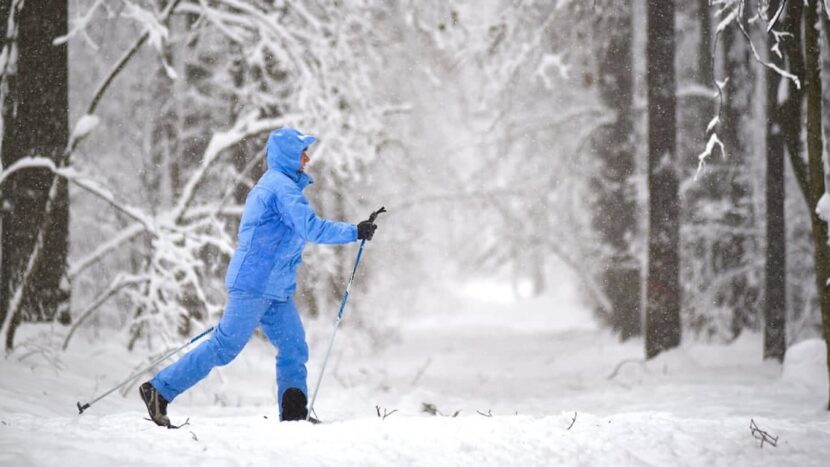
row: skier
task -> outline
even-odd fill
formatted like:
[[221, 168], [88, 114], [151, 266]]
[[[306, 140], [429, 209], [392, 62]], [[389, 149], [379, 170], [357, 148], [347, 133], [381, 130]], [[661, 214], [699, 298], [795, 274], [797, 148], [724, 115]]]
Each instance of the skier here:
[[229, 264], [225, 280], [229, 298], [222, 317], [210, 338], [140, 386], [139, 391], [151, 418], [157, 425], [171, 427], [166, 407], [179, 395], [207, 376], [214, 366], [228, 364], [237, 356], [258, 326], [277, 349], [276, 366], [279, 417], [282, 421], [307, 419], [307, 369], [308, 350], [303, 326], [291, 296], [296, 288], [296, 270], [301, 261], [301, 254], [307, 241], [329, 244], [343, 244], [363, 239], [371, 240], [377, 227], [370, 219], [356, 225], [323, 219], [317, 216], [303, 194], [303, 189], [313, 181], [304, 171], [309, 158], [307, 150], [317, 139], [291, 128], [274, 130], [269, 136], [266, 150], [267, 170], [248, 194], [238, 233], [238, 245]]

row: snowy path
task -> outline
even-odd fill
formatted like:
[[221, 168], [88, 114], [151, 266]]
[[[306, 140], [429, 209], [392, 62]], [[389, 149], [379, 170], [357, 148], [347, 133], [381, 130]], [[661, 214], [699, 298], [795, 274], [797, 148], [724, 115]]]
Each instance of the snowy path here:
[[[143, 420], [138, 401], [130, 391], [128, 398], [111, 397], [80, 418], [72, 412], [77, 387], [96, 392], [89, 382], [104, 373], [123, 374], [119, 358], [110, 353], [71, 352], [62, 356], [62, 373], [36, 358], [0, 361], [0, 465], [425, 465], [822, 465], [830, 456], [830, 415], [822, 409], [822, 393], [803, 379], [781, 378], [779, 366], [760, 363], [760, 338], [751, 335], [727, 347], [692, 345], [643, 364], [641, 341], [620, 344], [594, 326], [567, 292], [553, 297], [514, 304], [474, 303], [451, 314], [425, 316], [402, 332], [401, 340], [378, 355], [350, 356], [336, 355], [316, 408], [329, 423], [317, 427], [301, 423], [277, 423], [274, 418], [271, 350], [262, 342], [253, 342], [234, 364], [215, 374], [170, 408], [175, 422], [189, 415], [191, 424], [179, 430], [163, 430]], [[778, 447], [759, 448], [749, 431], [749, 419], [781, 438]], [[421, 411], [426, 401], [448, 416], [459, 410], [458, 417], [431, 416]], [[382, 421], [375, 414], [375, 405], [394, 413]], [[349, 334], [339, 337], [338, 348], [347, 348]], [[612, 379], [608, 377], [623, 360], [629, 360]], [[318, 362], [311, 362], [312, 378]]]

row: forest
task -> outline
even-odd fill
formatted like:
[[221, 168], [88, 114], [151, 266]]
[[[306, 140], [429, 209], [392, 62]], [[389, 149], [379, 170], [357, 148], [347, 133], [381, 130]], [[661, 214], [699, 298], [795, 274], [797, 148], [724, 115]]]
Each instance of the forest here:
[[[104, 450], [112, 428], [141, 425], [140, 441], [154, 441], [135, 393], [145, 370], [76, 423], [74, 400], [91, 398], [218, 323], [229, 300], [224, 276], [235, 250], [247, 196], [266, 172], [266, 141], [273, 130], [292, 127], [316, 137], [307, 170], [316, 180], [304, 192], [319, 217], [357, 224], [382, 205], [386, 208], [356, 270], [355, 247], [311, 244], [304, 250], [294, 298], [310, 345], [309, 381], [315, 380], [345, 290], [349, 303], [319, 400], [336, 421], [318, 435], [279, 428], [281, 449], [294, 443], [287, 465], [481, 464], [489, 465], [733, 463], [818, 466], [830, 447], [830, 141], [830, 0], [313, 0], [1, 0], [0, 5], [0, 350], [0, 419], [25, 429], [14, 436], [0, 430], [0, 464], [60, 464], [60, 446], [45, 440], [62, 430], [76, 437], [85, 425]], [[269, 460], [235, 453], [234, 446], [268, 447], [275, 395], [253, 388], [273, 383], [273, 347], [257, 332], [239, 362], [218, 370], [174, 411], [195, 413], [181, 440], [218, 437], [227, 421], [240, 438], [222, 441], [215, 464], [261, 464]], [[151, 460], [202, 463], [197, 450], [164, 443]], [[355, 443], [377, 443], [391, 437], [396, 455], [377, 450], [369, 463]], [[406, 434], [451, 440], [421, 452]], [[125, 446], [110, 459], [137, 464], [139, 447]], [[677, 439], [654, 438], [657, 431], [692, 437], [695, 451]], [[333, 442], [345, 456], [307, 441], [316, 435]], [[491, 451], [464, 450], [466, 442], [508, 446]], [[491, 421], [500, 423], [497, 435], [480, 432]], [[85, 451], [79, 459], [107, 465]], [[586, 432], [583, 423], [613, 431]], [[499, 387], [504, 376], [517, 384]]]

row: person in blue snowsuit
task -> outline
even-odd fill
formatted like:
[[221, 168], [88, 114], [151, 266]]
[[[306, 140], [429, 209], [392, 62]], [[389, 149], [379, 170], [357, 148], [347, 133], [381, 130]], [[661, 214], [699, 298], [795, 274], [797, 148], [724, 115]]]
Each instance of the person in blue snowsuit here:
[[296, 285], [296, 271], [302, 259], [302, 251], [308, 241], [323, 244], [344, 244], [363, 239], [371, 240], [377, 225], [365, 220], [357, 225], [323, 219], [316, 215], [302, 191], [313, 181], [304, 171], [308, 159], [307, 150], [317, 139], [289, 127], [273, 131], [269, 136], [266, 150], [267, 170], [248, 194], [238, 233], [238, 245], [229, 264], [225, 281], [229, 297], [223, 315], [210, 338], [138, 388], [152, 420], [162, 426], [171, 426], [166, 413], [167, 404], [208, 375], [213, 367], [230, 363], [244, 347], [258, 326], [277, 349], [276, 363], [278, 407], [281, 420], [304, 420], [307, 415], [307, 369], [308, 349], [302, 323], [292, 298]]

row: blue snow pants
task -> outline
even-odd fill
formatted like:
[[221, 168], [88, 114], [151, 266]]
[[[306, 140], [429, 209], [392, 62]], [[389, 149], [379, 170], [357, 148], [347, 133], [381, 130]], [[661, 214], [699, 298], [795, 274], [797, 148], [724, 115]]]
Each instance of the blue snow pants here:
[[171, 402], [179, 395], [207, 376], [213, 367], [228, 364], [236, 357], [249, 340], [258, 325], [272, 344], [277, 348], [276, 369], [278, 405], [281, 405], [282, 396], [286, 389], [295, 387], [307, 394], [307, 371], [308, 349], [302, 323], [293, 300], [280, 301], [237, 290], [231, 290], [222, 318], [209, 338], [171, 365], [162, 370], [150, 382], [167, 401]]

